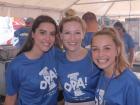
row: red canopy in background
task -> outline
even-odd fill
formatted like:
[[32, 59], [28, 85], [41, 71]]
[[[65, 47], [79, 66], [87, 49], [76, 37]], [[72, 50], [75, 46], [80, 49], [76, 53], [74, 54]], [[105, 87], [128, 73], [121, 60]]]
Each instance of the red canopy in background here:
[[16, 30], [25, 25], [25, 22], [23, 18], [13, 17], [13, 22], [12, 22], [14, 30]]
[[[14, 17], [12, 17], [12, 24], [14, 31], [26, 25], [25, 24], [24, 18]], [[8, 45], [12, 45], [12, 37], [6, 41], [7, 46]]]

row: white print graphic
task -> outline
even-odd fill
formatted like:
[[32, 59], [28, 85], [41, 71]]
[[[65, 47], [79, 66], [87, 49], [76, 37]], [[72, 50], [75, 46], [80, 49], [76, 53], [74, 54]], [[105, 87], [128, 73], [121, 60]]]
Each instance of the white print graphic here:
[[46, 68], [45, 66], [39, 73], [40, 76], [43, 76], [44, 80], [43, 79], [40, 83], [40, 89], [44, 89], [49, 88], [49, 91], [53, 89], [57, 86], [54, 80], [55, 79], [57, 79], [57, 77], [56, 73], [52, 70], [48, 70], [47, 66]]
[[97, 97], [95, 97], [95, 99], [96, 105], [103, 105], [103, 102], [104, 92], [105, 94], [104, 90], [100, 89], [99, 90], [98, 88], [97, 93], [99, 93]]
[[67, 76], [70, 80], [70, 81], [68, 84], [67, 81], [64, 85], [65, 90], [69, 92], [73, 91], [75, 96], [80, 96], [84, 94], [86, 94], [82, 92], [81, 89], [82, 88], [86, 88], [87, 82], [87, 77], [83, 78], [79, 77], [78, 79], [79, 73], [77, 72], [75, 73], [70, 74]]

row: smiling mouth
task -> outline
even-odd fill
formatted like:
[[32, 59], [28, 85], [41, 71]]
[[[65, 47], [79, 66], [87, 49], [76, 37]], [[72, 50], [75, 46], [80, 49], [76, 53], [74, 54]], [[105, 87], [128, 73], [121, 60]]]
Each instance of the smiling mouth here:
[[107, 63], [106, 62], [110, 59], [97, 59], [97, 62], [101, 64]]

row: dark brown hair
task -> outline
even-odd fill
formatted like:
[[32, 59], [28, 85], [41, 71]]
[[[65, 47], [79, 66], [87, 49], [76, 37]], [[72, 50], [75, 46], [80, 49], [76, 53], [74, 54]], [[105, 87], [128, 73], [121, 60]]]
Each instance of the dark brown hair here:
[[96, 21], [97, 21], [97, 18], [95, 14], [91, 12], [86, 12], [82, 17], [82, 18], [85, 22], [89, 22], [93, 20]]

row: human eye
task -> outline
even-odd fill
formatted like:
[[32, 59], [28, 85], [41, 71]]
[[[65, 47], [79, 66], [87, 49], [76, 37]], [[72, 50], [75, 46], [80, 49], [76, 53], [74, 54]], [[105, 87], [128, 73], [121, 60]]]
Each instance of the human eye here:
[[98, 50], [98, 48], [96, 47], [92, 47], [92, 51], [94, 52]]
[[70, 35], [70, 32], [66, 31], [67, 32], [63, 32], [63, 35]]
[[110, 46], [106, 46], [104, 49], [107, 51], [111, 50], [111, 47]]
[[75, 32], [75, 34], [80, 35], [82, 33], [80, 32]]
[[45, 35], [46, 33], [46, 31], [42, 30], [41, 30], [38, 32], [42, 35]]
[[55, 36], [57, 34], [55, 32], [51, 32], [50, 34], [51, 36]]

